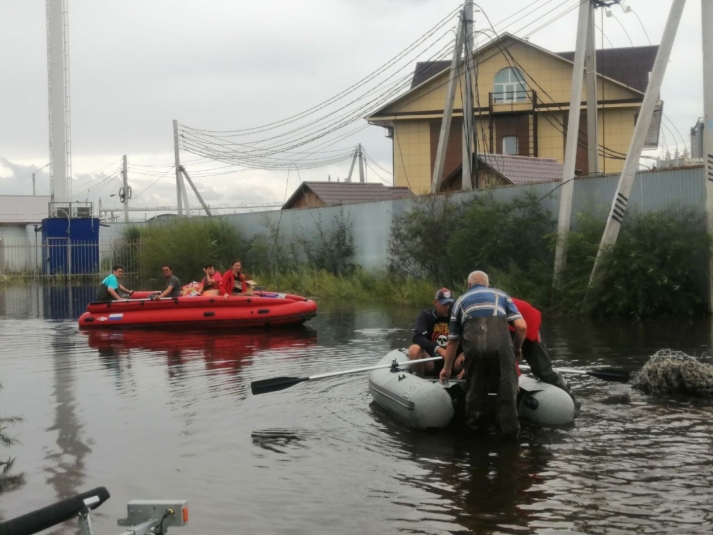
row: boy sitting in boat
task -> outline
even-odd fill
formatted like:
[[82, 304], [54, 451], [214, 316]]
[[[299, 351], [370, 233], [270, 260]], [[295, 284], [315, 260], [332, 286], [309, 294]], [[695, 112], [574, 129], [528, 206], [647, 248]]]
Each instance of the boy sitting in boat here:
[[[447, 288], [442, 288], [436, 292], [433, 308], [425, 309], [419, 315], [413, 333], [413, 343], [408, 350], [408, 356], [410, 360], [417, 360], [437, 356], [444, 356], [448, 338], [451, 310], [454, 300], [451, 291]], [[427, 374], [438, 376], [443, 367], [443, 360], [411, 365], [414, 373], [421, 377]], [[454, 368], [457, 373], [462, 369], [465, 357], [460, 347]]]
[[118, 280], [123, 276], [123, 266], [119, 265], [114, 265], [112, 268], [112, 273], [105, 278], [102, 282], [96, 298], [96, 302], [110, 302], [108, 301], [123, 299], [118, 293], [119, 290], [128, 293], [130, 297], [134, 293], [121, 285]]

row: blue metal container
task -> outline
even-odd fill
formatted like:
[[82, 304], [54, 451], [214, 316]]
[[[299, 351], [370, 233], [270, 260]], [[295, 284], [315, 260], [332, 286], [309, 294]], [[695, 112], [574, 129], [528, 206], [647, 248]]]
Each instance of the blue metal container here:
[[99, 218], [47, 218], [42, 221], [43, 265], [43, 272], [47, 275], [76, 275], [93, 274], [99, 272]]

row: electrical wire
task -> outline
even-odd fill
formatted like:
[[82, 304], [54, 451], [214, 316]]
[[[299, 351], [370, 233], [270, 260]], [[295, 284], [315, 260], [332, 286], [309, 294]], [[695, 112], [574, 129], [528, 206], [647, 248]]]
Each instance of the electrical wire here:
[[616, 16], [611, 10], [607, 10], [607, 16], [610, 16], [616, 20], [624, 32], [628, 39], [632, 48], [635, 46], [628, 32], [621, 21]]
[[[636, 12], [635, 12], [633, 8], [632, 8], [628, 6], [628, 12], [631, 12], [635, 16], [639, 23], [643, 31], [650, 46], [652, 45], [652, 43], [647, 31], [643, 23]], [[624, 7], [619, 4], [622, 9], [623, 11]], [[624, 13], [627, 13], [627, 11], [624, 11]]]
[[175, 166], [170, 168], [165, 172], [165, 173], [158, 178], [152, 183], [138, 194], [132, 198], [135, 200], [136, 199], [157, 183], [168, 174], [171, 170], [175, 168]]

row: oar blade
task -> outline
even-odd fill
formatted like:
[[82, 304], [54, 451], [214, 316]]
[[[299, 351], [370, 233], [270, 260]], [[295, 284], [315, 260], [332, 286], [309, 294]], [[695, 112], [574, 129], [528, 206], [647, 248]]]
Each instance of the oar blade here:
[[309, 377], [277, 377], [268, 379], [251, 382], [251, 390], [253, 395], [268, 393], [282, 390], [303, 382], [309, 380]]
[[628, 383], [630, 379], [630, 373], [625, 370], [607, 368], [605, 369], [597, 369], [587, 372], [587, 375], [600, 379], [607, 381], [624, 383]]

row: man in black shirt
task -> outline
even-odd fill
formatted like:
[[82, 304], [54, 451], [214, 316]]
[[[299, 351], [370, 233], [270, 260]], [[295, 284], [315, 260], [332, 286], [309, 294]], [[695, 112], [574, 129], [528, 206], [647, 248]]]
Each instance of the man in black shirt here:
[[[413, 343], [408, 350], [408, 356], [410, 360], [416, 360], [445, 355], [445, 348], [447, 344], [449, 331], [450, 314], [454, 299], [450, 290], [442, 287], [436, 294], [433, 308], [425, 309], [419, 315], [414, 330]], [[426, 374], [438, 376], [443, 367], [443, 360], [415, 364], [410, 367], [414, 373], [422, 377]], [[453, 370], [457, 372], [463, 367], [464, 355], [459, 347], [458, 356]]]

